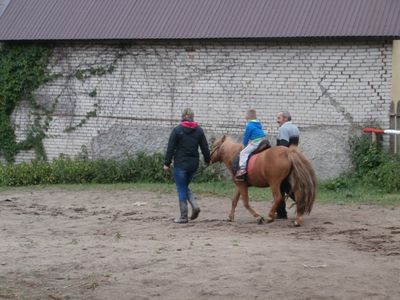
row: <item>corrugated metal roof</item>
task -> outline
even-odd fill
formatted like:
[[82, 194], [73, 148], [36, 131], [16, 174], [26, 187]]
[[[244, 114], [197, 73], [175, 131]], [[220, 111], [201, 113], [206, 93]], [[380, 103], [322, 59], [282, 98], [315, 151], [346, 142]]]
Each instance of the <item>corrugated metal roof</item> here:
[[217, 38], [266, 38], [307, 37], [346, 37], [350, 36], [365, 37], [379, 36], [386, 37], [400, 37], [400, 0], [111, 0], [12, 0], [0, 17], [0, 40], [72, 40], [145, 39], [194, 39]]
[[0, 17], [9, 3], [10, 0], [0, 0]]

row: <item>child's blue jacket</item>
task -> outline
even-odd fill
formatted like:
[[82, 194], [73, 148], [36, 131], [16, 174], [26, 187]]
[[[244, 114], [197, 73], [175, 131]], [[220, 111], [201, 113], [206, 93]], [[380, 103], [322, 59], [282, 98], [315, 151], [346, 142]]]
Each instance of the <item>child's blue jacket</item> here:
[[244, 135], [243, 138], [243, 145], [246, 146], [250, 142], [248, 141], [253, 141], [259, 139], [264, 138], [266, 135], [263, 129], [262, 130], [262, 125], [260, 121], [258, 120], [251, 120], [247, 122]]

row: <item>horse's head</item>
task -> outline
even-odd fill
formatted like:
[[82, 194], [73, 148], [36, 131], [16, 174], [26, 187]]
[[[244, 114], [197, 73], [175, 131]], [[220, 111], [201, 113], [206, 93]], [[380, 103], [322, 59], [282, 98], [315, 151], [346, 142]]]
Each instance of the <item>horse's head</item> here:
[[224, 134], [222, 137], [217, 139], [212, 143], [211, 152], [211, 156], [210, 163], [221, 162], [220, 149], [226, 138], [226, 137]]

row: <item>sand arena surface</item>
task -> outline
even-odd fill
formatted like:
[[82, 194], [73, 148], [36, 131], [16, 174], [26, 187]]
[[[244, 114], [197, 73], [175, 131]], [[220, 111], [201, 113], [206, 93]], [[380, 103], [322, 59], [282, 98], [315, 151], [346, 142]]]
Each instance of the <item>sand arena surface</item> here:
[[[29, 189], [0, 191], [0, 299], [380, 299], [400, 299], [400, 206], [332, 205], [316, 203], [310, 216], [306, 216], [302, 228], [293, 227], [294, 207], [289, 213], [289, 220], [278, 220], [270, 224], [258, 225], [239, 201], [235, 223], [225, 222], [230, 208], [230, 199], [205, 196], [198, 197], [202, 212], [197, 220], [185, 225], [174, 224], [171, 220], [178, 214], [178, 204], [175, 195], [137, 190], [67, 190], [59, 188]], [[271, 202], [251, 202], [258, 211], [266, 215]]]

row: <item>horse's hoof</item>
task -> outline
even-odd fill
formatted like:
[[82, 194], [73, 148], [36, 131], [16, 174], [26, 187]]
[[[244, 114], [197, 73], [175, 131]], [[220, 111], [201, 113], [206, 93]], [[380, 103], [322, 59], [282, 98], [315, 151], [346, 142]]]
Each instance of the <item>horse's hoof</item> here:
[[267, 218], [267, 223], [271, 223], [275, 221], [274, 220], [273, 218]]
[[295, 227], [299, 227], [302, 225], [296, 221], [294, 221], [294, 225]]
[[258, 224], [261, 225], [265, 223], [265, 221], [264, 217], [260, 216], [256, 218]]
[[232, 218], [228, 217], [226, 221], [228, 222], [232, 222], [235, 220]]

